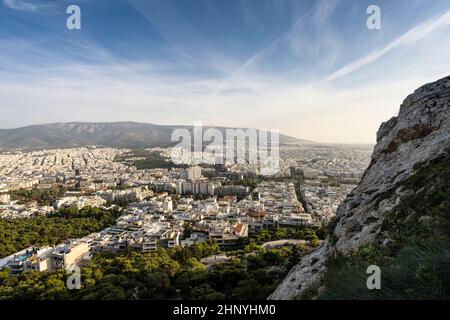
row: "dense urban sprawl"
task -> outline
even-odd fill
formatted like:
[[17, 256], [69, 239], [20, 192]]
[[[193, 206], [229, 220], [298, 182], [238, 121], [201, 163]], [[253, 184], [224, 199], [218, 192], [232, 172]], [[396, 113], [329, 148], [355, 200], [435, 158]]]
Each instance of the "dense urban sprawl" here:
[[[265, 229], [287, 228], [322, 227], [335, 215], [337, 207], [358, 181], [368, 163], [371, 147], [365, 146], [287, 145], [280, 148], [280, 169], [277, 175], [270, 177], [261, 177], [257, 167], [253, 165], [228, 163], [197, 166], [172, 166], [170, 160], [173, 150], [158, 148], [137, 150], [90, 147], [22, 152], [6, 152], [0, 155], [0, 219], [31, 219], [42, 216], [50, 216], [63, 210], [73, 210], [77, 212], [86, 208], [99, 208], [103, 210], [120, 210], [121, 214], [113, 225], [80, 238], [71, 239], [55, 245], [27, 247], [0, 260], [0, 269], [6, 266], [15, 274], [28, 270], [42, 271], [68, 268], [101, 252], [117, 254], [134, 251], [143, 252], [153, 251], [159, 248], [187, 247], [214, 239], [222, 249], [233, 248], [244, 239]], [[148, 166], [136, 165], [154, 163], [146, 157], [154, 155], [163, 160], [164, 165]]]

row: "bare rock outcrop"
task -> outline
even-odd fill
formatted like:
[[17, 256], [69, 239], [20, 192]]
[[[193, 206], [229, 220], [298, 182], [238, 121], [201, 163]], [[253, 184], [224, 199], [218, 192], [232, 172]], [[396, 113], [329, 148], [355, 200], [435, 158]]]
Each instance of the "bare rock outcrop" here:
[[320, 248], [303, 258], [301, 262], [293, 268], [269, 299], [294, 299], [312, 290], [320, 293], [323, 288], [322, 283], [323, 277], [326, 271], [326, 259], [337, 254], [347, 255], [352, 253], [362, 245], [371, 242], [382, 244], [389, 241], [389, 236], [383, 233], [380, 227], [386, 214], [394, 208], [402, 198], [411, 193], [401, 184], [417, 170], [439, 157], [448, 157], [450, 153], [450, 75], [435, 82], [423, 86], [416, 90], [405, 99], [400, 108], [399, 114], [381, 125], [377, 134], [377, 141], [371, 158], [371, 162], [358, 186], [350, 193], [338, 209], [334, 224], [334, 229]]

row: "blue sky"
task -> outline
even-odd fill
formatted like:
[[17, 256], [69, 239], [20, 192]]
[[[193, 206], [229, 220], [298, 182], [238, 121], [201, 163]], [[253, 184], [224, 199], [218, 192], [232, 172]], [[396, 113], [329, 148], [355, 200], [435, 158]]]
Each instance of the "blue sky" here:
[[[403, 98], [422, 84], [450, 74], [450, 1], [430, 0], [365, 1], [361, 0], [226, 0], [41, 0], [0, 0], [0, 113], [0, 128], [10, 128], [32, 124], [65, 121], [136, 121], [166, 124], [191, 124], [200, 120], [206, 125], [237, 126], [276, 129], [293, 136], [322, 142], [373, 143], [379, 124], [395, 115]], [[67, 30], [66, 25], [66, 7], [76, 3], [81, 9], [81, 30]], [[372, 3], [381, 8], [381, 30], [369, 30], [366, 26], [367, 8]]]

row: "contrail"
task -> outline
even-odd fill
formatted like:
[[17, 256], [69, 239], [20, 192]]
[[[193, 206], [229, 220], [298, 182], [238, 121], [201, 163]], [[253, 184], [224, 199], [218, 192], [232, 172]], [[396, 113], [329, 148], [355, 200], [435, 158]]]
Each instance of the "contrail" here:
[[411, 29], [407, 32], [384, 47], [373, 51], [364, 57], [350, 63], [339, 69], [326, 77], [325, 82], [332, 81], [349, 74], [377, 60], [392, 50], [411, 44], [425, 37], [436, 29], [450, 24], [450, 10], [439, 16], [431, 18]]

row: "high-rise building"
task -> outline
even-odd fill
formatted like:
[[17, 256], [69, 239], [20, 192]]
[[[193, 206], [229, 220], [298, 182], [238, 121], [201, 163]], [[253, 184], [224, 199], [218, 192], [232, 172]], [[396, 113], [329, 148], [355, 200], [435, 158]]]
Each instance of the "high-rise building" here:
[[8, 194], [0, 194], [0, 204], [5, 204], [10, 202], [10, 195]]
[[202, 172], [200, 167], [196, 166], [195, 167], [191, 167], [187, 169], [187, 179], [193, 181], [200, 179], [202, 176]]

